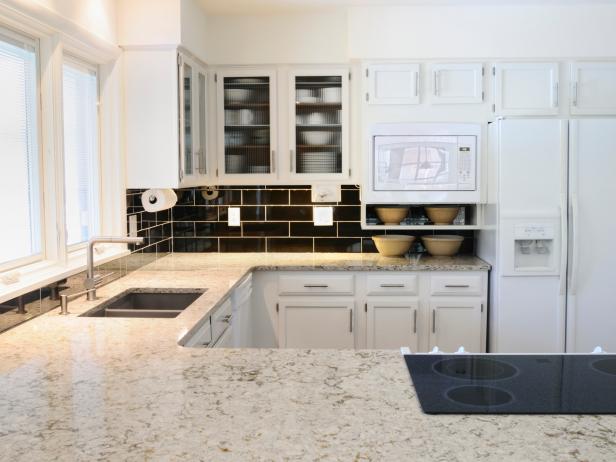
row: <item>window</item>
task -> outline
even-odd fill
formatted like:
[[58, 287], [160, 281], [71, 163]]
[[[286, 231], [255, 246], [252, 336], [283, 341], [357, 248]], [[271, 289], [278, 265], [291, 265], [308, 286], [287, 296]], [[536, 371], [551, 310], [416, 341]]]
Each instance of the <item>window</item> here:
[[27, 259], [40, 256], [42, 252], [40, 182], [39, 169], [38, 122], [37, 107], [38, 109], [37, 55], [34, 41], [0, 30], [0, 211], [3, 223], [0, 227], [0, 266], [7, 267]]
[[69, 246], [85, 242], [99, 231], [100, 214], [99, 209], [100, 190], [99, 185], [99, 173], [98, 94], [98, 82], [96, 68], [71, 58], [65, 58], [63, 69], [64, 164], [65, 176], [65, 201], [66, 241]]

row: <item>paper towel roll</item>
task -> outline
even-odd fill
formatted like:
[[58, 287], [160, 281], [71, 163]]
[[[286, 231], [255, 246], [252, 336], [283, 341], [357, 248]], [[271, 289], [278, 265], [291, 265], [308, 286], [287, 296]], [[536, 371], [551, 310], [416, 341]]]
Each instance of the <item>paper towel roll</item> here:
[[143, 207], [148, 212], [155, 212], [171, 208], [177, 203], [177, 194], [171, 189], [149, 189], [144, 191], [141, 197]]

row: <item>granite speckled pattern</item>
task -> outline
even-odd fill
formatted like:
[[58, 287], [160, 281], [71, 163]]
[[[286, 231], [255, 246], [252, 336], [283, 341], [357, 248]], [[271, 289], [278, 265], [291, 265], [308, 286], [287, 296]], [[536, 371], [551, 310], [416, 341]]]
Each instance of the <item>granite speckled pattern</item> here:
[[[255, 264], [286, 268], [285, 257], [260, 255], [256, 264], [252, 255], [206, 257], [189, 255], [158, 262], [98, 290], [100, 301], [77, 300], [70, 305], [71, 316], [59, 316], [57, 309], [0, 335], [0, 461], [156, 460], [251, 461], [263, 460], [418, 461], [610, 461], [616, 456], [616, 416], [431, 416], [422, 414], [401, 355], [394, 351], [235, 349], [200, 349], [180, 347], [176, 341], [221, 299]], [[208, 288], [195, 303], [175, 319], [86, 318], [77, 316], [101, 301], [131, 287]], [[312, 264], [345, 268], [332, 260]]]

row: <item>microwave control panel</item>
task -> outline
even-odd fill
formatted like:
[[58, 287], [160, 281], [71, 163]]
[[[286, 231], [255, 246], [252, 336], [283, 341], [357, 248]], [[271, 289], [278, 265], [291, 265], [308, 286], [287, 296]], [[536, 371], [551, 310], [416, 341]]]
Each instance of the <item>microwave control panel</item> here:
[[458, 171], [458, 188], [461, 190], [475, 190], [476, 188], [475, 156], [476, 150], [476, 137], [472, 136], [461, 136], [458, 140], [457, 171]]

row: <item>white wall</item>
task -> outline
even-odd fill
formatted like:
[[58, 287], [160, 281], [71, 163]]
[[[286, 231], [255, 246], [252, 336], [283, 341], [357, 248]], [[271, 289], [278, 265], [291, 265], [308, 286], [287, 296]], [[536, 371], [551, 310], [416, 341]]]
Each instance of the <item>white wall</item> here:
[[204, 11], [199, 5], [196, 0], [181, 0], [180, 8], [181, 18], [181, 43], [200, 59], [204, 61], [208, 61], [207, 48], [208, 40], [206, 32], [208, 27], [207, 17]]
[[158, 45], [179, 44], [181, 40], [180, 0], [118, 0], [118, 44], [123, 45]]
[[346, 12], [342, 10], [333, 10], [326, 12], [315, 12], [292, 14], [229, 16], [208, 16], [207, 38], [208, 44], [208, 63], [213, 64], [293, 63], [337, 63], [347, 61], [347, 23]]
[[453, 58], [492, 57], [496, 58], [585, 57], [616, 57], [616, 5], [601, 4], [551, 5], [508, 5], [492, 6], [483, 4], [474, 6], [366, 7], [351, 8], [348, 14], [349, 28], [349, 58], [365, 59], [380, 58]]

